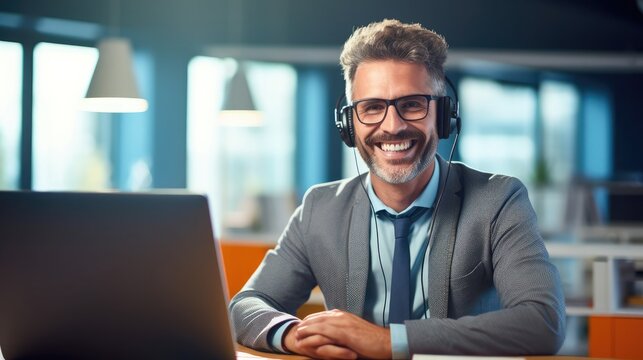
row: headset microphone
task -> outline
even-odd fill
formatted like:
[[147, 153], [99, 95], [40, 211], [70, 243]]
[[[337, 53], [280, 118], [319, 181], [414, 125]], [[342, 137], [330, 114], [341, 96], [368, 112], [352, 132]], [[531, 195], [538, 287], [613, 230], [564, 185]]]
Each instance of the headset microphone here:
[[445, 180], [437, 198], [432, 216], [427, 235], [428, 240], [428, 244], [422, 255], [421, 268], [420, 273], [421, 279], [420, 279], [423, 304], [423, 313], [425, 320], [427, 317], [427, 301], [424, 286], [424, 267], [426, 255], [430, 249], [432, 244], [433, 232], [435, 223], [443, 195], [448, 184], [448, 180], [451, 168], [454, 151], [458, 142], [459, 136], [461, 129], [461, 122], [459, 110], [459, 104], [457, 92], [454, 85], [448, 77], [444, 77], [447, 83], [453, 92], [456, 102], [451, 110], [450, 123], [449, 122], [450, 129], [455, 130], [455, 135], [453, 144], [449, 155], [447, 168], [445, 176]]
[[427, 303], [424, 286], [424, 267], [427, 251], [430, 251], [432, 243], [433, 231], [435, 222], [444, 192], [447, 185], [451, 167], [452, 159], [458, 140], [461, 127], [460, 117], [458, 117], [457, 126], [454, 141], [449, 156], [447, 169], [444, 183], [437, 198], [432, 216], [427, 236], [428, 240], [428, 244], [422, 255], [421, 269], [420, 271], [421, 277], [420, 281], [422, 294], [425, 320], [427, 317]]

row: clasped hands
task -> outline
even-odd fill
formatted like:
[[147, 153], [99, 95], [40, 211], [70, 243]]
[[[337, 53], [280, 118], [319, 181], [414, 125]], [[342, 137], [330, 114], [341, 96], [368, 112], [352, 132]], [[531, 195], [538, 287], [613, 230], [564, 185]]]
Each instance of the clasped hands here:
[[282, 343], [288, 351], [314, 358], [335, 359], [376, 358], [385, 359], [391, 358], [391, 349], [390, 330], [371, 323], [353, 314], [338, 310], [330, 310], [309, 315], [301, 321], [293, 324], [286, 332]]

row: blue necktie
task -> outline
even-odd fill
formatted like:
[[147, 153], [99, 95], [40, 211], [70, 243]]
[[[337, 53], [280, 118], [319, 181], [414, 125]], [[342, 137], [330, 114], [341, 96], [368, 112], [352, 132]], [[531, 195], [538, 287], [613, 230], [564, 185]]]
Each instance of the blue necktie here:
[[395, 323], [399, 324], [411, 318], [410, 283], [410, 256], [409, 241], [408, 237], [411, 223], [424, 211], [418, 211], [423, 208], [416, 208], [407, 215], [393, 218], [394, 229], [395, 233], [395, 244], [393, 262], [391, 293], [391, 299], [389, 311], [389, 324]]

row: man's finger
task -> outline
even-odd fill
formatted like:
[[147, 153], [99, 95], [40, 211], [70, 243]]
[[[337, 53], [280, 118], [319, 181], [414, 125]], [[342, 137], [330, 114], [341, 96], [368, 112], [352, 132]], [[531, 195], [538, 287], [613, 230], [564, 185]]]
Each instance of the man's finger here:
[[296, 346], [303, 348], [316, 348], [325, 345], [337, 344], [333, 340], [325, 336], [317, 334], [313, 334], [315, 335], [308, 336], [297, 340]]
[[332, 310], [324, 311], [310, 314], [303, 319], [306, 320], [311, 320], [317, 318], [336, 316], [338, 314], [342, 313], [342, 311], [335, 309]]
[[329, 339], [334, 342], [343, 343], [342, 341], [344, 332], [342, 326], [335, 326], [332, 324], [321, 322], [319, 323], [315, 323], [308, 325], [303, 325], [297, 328], [295, 335], [295, 338], [300, 341], [308, 337], [319, 335], [323, 336]]
[[332, 345], [324, 345], [318, 348], [317, 348], [315, 353], [316, 357], [330, 359], [356, 359], [358, 356], [358, 354], [351, 350], [340, 346]]

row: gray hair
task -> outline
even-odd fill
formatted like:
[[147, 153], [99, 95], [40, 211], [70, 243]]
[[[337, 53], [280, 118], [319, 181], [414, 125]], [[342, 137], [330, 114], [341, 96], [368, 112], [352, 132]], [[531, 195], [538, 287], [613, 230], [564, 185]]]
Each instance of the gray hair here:
[[448, 46], [444, 37], [431, 30], [426, 29], [419, 24], [405, 24], [397, 20], [386, 19], [380, 22], [375, 22], [363, 27], [356, 29], [345, 43], [340, 58], [342, 68], [346, 85], [346, 96], [349, 102], [352, 100], [352, 83], [358, 66], [364, 61], [381, 60], [395, 60], [424, 65], [432, 81], [433, 95], [444, 96], [446, 92], [443, 66], [446, 59]]

